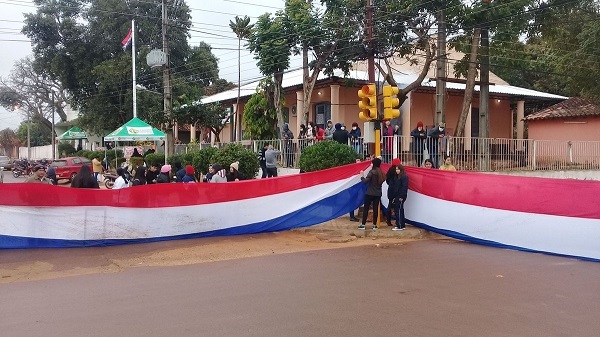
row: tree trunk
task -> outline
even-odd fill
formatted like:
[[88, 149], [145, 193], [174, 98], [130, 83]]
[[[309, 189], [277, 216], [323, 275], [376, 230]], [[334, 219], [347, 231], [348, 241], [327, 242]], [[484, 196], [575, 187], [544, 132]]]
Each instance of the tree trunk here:
[[274, 104], [276, 109], [277, 115], [277, 124], [280, 133], [278, 137], [281, 137], [281, 133], [283, 130], [283, 126], [284, 122], [282, 113], [281, 98], [281, 93], [283, 76], [283, 72], [279, 72], [274, 74]]
[[464, 130], [468, 114], [469, 113], [474, 91], [475, 81], [477, 72], [476, 65], [481, 29], [476, 27], [473, 32], [473, 36], [471, 48], [471, 53], [469, 59], [469, 64], [467, 76], [467, 80], [463, 102], [461, 112], [456, 127], [454, 135], [456, 137], [464, 137]]
[[308, 48], [305, 43], [302, 48], [303, 66], [303, 92], [304, 94], [303, 99], [302, 122], [306, 126], [309, 118], [310, 108], [310, 101], [311, 97], [306, 97], [312, 95], [312, 87], [310, 91], [308, 89], [309, 78], [308, 55]]
[[233, 132], [233, 139], [234, 141], [239, 140], [237, 136], [238, 136], [238, 129], [241, 129], [241, 123], [240, 118], [239, 107], [241, 91], [240, 85], [241, 83], [241, 38], [238, 38], [238, 89], [235, 114]]

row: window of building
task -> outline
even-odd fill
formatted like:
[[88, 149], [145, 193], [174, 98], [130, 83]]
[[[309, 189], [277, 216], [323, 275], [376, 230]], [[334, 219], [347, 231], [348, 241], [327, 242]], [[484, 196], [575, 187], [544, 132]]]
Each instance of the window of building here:
[[314, 108], [315, 110], [315, 124], [316, 124], [321, 128], [325, 128], [326, 126], [326, 122], [331, 119], [331, 103], [329, 102], [323, 102], [321, 103], [315, 104]]

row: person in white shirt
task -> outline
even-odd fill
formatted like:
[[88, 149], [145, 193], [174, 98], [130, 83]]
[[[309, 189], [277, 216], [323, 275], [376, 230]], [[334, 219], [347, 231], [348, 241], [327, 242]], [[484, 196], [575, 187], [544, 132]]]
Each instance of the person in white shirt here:
[[116, 189], [120, 189], [129, 187], [129, 182], [125, 177], [125, 170], [122, 168], [118, 168], [117, 171], [117, 173], [119, 176], [115, 181], [113, 188], [113, 190]]

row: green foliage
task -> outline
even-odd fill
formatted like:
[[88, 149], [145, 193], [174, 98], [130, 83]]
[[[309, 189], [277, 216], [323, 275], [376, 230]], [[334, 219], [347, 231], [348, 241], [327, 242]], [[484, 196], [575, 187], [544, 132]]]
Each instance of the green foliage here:
[[19, 126], [17, 133], [19, 140], [22, 144], [27, 144], [27, 137], [28, 133], [27, 128], [28, 123], [30, 126], [30, 144], [32, 147], [37, 146], [42, 146], [51, 144], [51, 131], [45, 127], [37, 123], [31, 122], [32, 123], [22, 122]]
[[258, 159], [257, 154], [251, 150], [246, 149], [245, 147], [239, 144], [234, 144], [232, 143], [223, 148], [219, 149], [211, 158], [211, 163], [218, 164], [227, 170], [229, 170], [230, 163], [239, 162], [239, 170], [238, 170], [245, 179], [252, 179], [255, 177], [259, 170], [260, 165]]
[[198, 126], [202, 126], [210, 129], [215, 135], [217, 142], [220, 142], [219, 136], [221, 132], [226, 125], [227, 118], [231, 112], [222, 105], [218, 103], [204, 104], [197, 102], [192, 102], [192, 103], [185, 105], [173, 110], [173, 115], [175, 119], [184, 124], [188, 124]]
[[158, 167], [162, 166], [165, 162], [164, 154], [160, 153], [153, 153], [145, 156], [144, 159], [148, 167], [153, 165]]
[[0, 145], [4, 150], [7, 155], [11, 152], [13, 147], [14, 147], [18, 140], [17, 136], [13, 130], [9, 128], [7, 128], [0, 131]]
[[311, 172], [353, 163], [359, 158], [358, 155], [350, 146], [333, 141], [322, 141], [308, 147], [303, 150], [299, 160], [299, 165], [300, 169], [306, 172]]
[[68, 157], [76, 153], [76, 150], [74, 146], [69, 143], [60, 142], [57, 146], [59, 157]]
[[193, 158], [194, 154], [191, 152], [187, 152], [189, 153], [181, 154], [177, 154], [167, 158], [167, 163], [171, 165], [175, 165], [175, 163], [179, 162], [183, 168], [187, 165], [191, 165], [193, 162]]
[[272, 81], [268, 78], [261, 81], [257, 89], [257, 91], [248, 101], [244, 107], [243, 119], [246, 127], [244, 136], [254, 139], [264, 140], [275, 139], [277, 138], [276, 128], [277, 120], [276, 110], [272, 104], [273, 90], [274, 90]]
[[218, 149], [213, 147], [209, 147], [204, 149], [197, 151], [193, 153], [193, 160], [192, 164], [197, 172], [201, 172], [203, 174], [208, 174], [208, 165], [212, 164], [211, 159], [218, 151]]
[[140, 157], [132, 157], [129, 159], [130, 167], [133, 169], [137, 168], [139, 166], [143, 166], [144, 162], [144, 158]]

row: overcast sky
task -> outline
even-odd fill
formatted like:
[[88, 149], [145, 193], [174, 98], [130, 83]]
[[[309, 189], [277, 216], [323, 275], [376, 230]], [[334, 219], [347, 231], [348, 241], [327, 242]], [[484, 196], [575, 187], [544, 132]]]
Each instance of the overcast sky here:
[[[237, 39], [228, 26], [230, 20], [233, 20], [236, 15], [240, 16], [249, 15], [253, 23], [259, 15], [268, 12], [273, 12], [284, 7], [284, 0], [209, 0], [186, 0], [191, 10], [193, 29], [205, 32], [203, 33], [192, 31], [190, 42], [192, 46], [204, 41], [214, 47], [213, 52], [219, 59], [220, 77], [228, 80], [237, 83], [237, 50], [229, 50], [237, 47]], [[0, 11], [0, 76], [6, 77], [12, 69], [14, 62], [31, 54], [31, 47], [25, 36], [20, 33], [23, 23], [23, 13], [30, 13], [35, 12], [35, 7], [31, 0], [4, 0], [2, 4], [2, 11]], [[242, 65], [242, 84], [256, 79], [260, 74], [256, 67], [256, 62], [251, 54], [242, 49], [241, 61]], [[0, 107], [0, 130], [7, 128], [16, 129], [20, 123], [21, 118], [18, 114], [4, 110]], [[298, 57], [292, 57], [292, 67], [300, 65]], [[223, 36], [216, 36], [207, 33], [217, 34]]]

